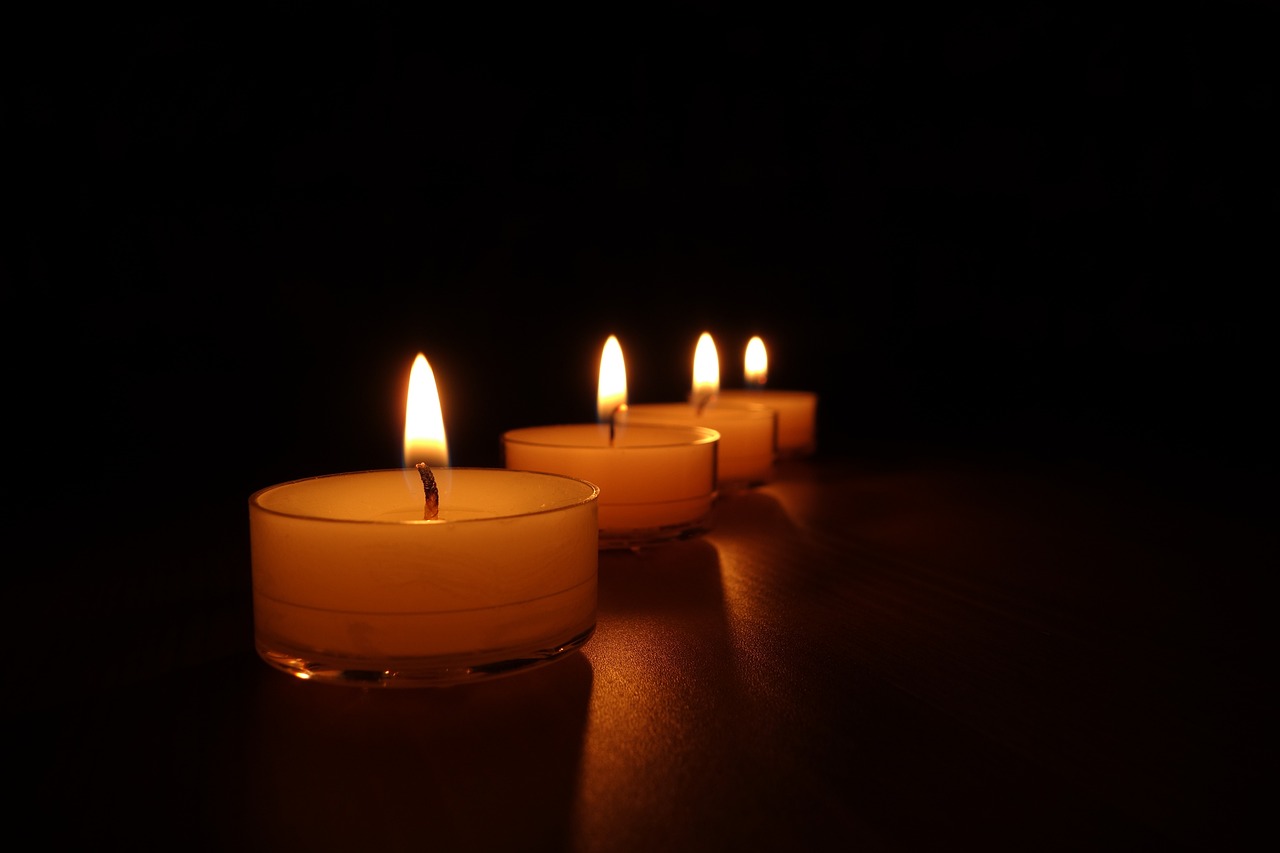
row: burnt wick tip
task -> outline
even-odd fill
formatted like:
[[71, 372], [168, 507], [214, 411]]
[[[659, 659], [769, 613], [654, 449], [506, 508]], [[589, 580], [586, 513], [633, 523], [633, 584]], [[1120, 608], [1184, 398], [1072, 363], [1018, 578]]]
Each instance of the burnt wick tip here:
[[437, 484], [431, 468], [425, 463], [419, 462], [416, 466], [423, 483], [425, 500], [424, 511], [424, 520], [430, 520], [438, 517], [439, 503], [439, 494]]

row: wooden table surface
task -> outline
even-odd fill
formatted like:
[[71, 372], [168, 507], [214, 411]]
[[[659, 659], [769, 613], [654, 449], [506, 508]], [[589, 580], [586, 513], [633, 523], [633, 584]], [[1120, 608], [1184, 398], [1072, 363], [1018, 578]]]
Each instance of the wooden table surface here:
[[638, 552], [601, 553], [598, 631], [580, 653], [530, 672], [449, 689], [374, 690], [301, 683], [267, 667], [253, 653], [246, 510], [238, 501], [217, 519], [65, 548], [13, 589], [8, 696], [10, 823], [49, 849], [316, 850], [704, 851], [709, 850], [1080, 850], [1239, 849], [1269, 770], [1260, 732], [1269, 710], [1254, 655], [1262, 635], [1261, 570], [1275, 564], [1273, 544], [1257, 522], [1089, 467], [919, 457], [877, 461], [821, 457], [780, 465], [775, 482], [719, 498], [710, 534]]

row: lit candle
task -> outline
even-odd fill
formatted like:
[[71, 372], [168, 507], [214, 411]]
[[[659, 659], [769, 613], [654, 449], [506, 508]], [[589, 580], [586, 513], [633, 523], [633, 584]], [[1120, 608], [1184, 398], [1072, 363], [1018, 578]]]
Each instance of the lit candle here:
[[719, 361], [714, 342], [709, 333], [703, 332], [695, 348], [692, 391], [688, 402], [637, 404], [630, 405], [618, 415], [619, 420], [628, 424], [702, 426], [716, 430], [720, 435], [718, 455], [718, 489], [727, 490], [761, 484], [773, 479], [776, 448], [777, 414], [771, 407], [757, 404], [725, 403], [719, 399]]
[[716, 493], [716, 470], [719, 435], [714, 429], [698, 426], [634, 425], [618, 420], [627, 407], [625, 364], [617, 337], [610, 335], [602, 352], [597, 397], [597, 424], [563, 424], [512, 429], [503, 434], [504, 463], [508, 469], [551, 472], [583, 479], [598, 486], [599, 548], [634, 548], [659, 542], [690, 537], [705, 531]]
[[812, 455], [816, 449], [816, 422], [817, 394], [810, 391], [766, 389], [768, 368], [768, 356], [763, 340], [757, 335], [749, 340], [744, 357], [744, 390], [720, 390], [717, 400], [721, 402], [735, 404], [759, 403], [776, 410], [778, 419], [778, 456], [782, 459], [795, 459]]
[[268, 664], [299, 677], [325, 682], [385, 687], [447, 685], [513, 672], [551, 661], [584, 645], [595, 630], [597, 605], [597, 486], [583, 480], [555, 474], [479, 468], [449, 468], [436, 382], [422, 354], [415, 359], [406, 407], [405, 468], [319, 476], [263, 488], [249, 498], [255, 637], [258, 653]]

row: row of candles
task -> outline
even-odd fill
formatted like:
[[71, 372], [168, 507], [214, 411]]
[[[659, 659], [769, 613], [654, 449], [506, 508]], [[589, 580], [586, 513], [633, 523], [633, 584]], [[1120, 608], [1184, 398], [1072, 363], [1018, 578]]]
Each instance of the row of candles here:
[[535, 667], [582, 647], [595, 630], [599, 550], [649, 546], [706, 532], [714, 501], [727, 492], [761, 485], [772, 478], [775, 459], [804, 457], [815, 452], [816, 393], [766, 390], [768, 362], [762, 339], [752, 338], [745, 352], [745, 390], [719, 389], [719, 360], [711, 335], [702, 333], [695, 348], [693, 385], [687, 401], [651, 404], [628, 403], [625, 364], [618, 339], [610, 335], [601, 354], [596, 423], [536, 426], [506, 431], [502, 437], [504, 469], [450, 468], [441, 405], [434, 374], [422, 352], [413, 361], [406, 404], [403, 468], [320, 476], [264, 488], [249, 497], [255, 635], [258, 653], [271, 666], [307, 680], [386, 687], [448, 685]]

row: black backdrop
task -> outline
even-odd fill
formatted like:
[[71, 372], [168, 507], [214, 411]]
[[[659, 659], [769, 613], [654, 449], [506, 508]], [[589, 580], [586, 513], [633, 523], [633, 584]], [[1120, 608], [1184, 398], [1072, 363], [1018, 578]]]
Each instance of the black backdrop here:
[[686, 392], [697, 333], [716, 336], [727, 388], [740, 383], [742, 345], [756, 333], [771, 347], [771, 385], [819, 392], [821, 453], [902, 458], [904, 446], [1010, 453], [1117, 468], [1248, 511], [1247, 486], [1265, 484], [1271, 317], [1259, 299], [1274, 286], [1274, 82], [1269, 82], [1261, 4], [1221, 3], [1208, 18], [1168, 10], [1149, 16], [1036, 7], [1003, 15], [852, 12], [843, 18], [745, 17], [728, 5], [607, 12], [320, 11], [303, 5], [264, 5], [250, 14], [194, 7], [29, 22], [8, 32], [6, 134], [11, 148], [12, 281], [5, 294], [16, 520], [80, 517], [85, 526], [134, 519], [159, 484], [164, 494], [150, 514], [193, 513], [205, 500], [241, 510], [250, 491], [290, 478], [399, 464], [404, 385], [414, 353], [424, 351], [438, 374], [454, 465], [500, 465], [499, 434], [512, 426], [592, 420], [599, 349], [610, 332], [622, 339], [634, 403], [681, 399]]

